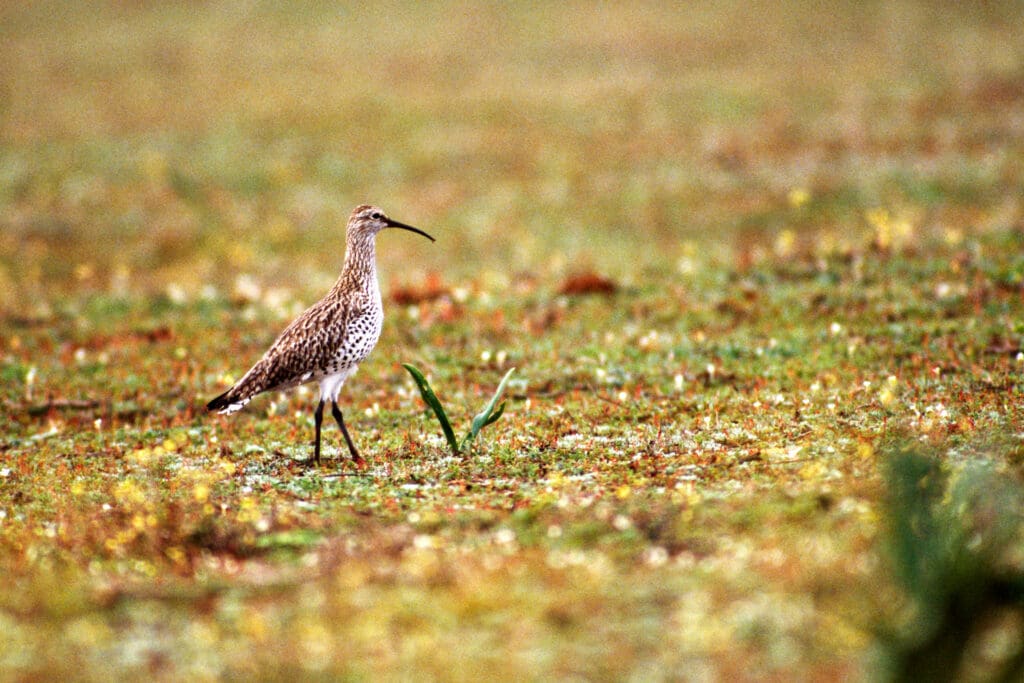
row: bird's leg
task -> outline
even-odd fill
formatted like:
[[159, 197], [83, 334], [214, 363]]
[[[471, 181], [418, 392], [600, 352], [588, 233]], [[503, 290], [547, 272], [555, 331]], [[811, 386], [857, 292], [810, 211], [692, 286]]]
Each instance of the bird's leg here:
[[366, 467], [366, 462], [358, 452], [348, 432], [344, 422], [342, 413], [339, 408], [335, 400], [332, 404], [332, 413], [342, 432], [345, 439], [352, 458], [356, 465], [361, 469]]
[[315, 412], [315, 437], [313, 462], [318, 466], [320, 462], [321, 428], [325, 401], [321, 398]]

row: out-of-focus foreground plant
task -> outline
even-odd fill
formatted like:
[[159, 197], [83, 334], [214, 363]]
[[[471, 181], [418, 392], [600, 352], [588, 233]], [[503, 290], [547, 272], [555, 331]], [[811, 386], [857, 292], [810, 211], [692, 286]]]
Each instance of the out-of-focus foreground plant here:
[[1024, 555], [1020, 552], [1022, 543], [1024, 496], [1020, 484], [980, 464], [952, 472], [914, 445], [896, 446], [886, 461], [887, 498], [887, 553], [896, 582], [908, 601], [898, 618], [879, 627], [879, 642], [882, 650], [881, 679], [893, 682], [967, 680], [1024, 681]]

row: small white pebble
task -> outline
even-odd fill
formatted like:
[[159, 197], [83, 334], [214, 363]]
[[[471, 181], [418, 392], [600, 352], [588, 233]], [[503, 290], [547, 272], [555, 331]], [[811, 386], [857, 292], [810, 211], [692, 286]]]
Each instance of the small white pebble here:
[[414, 537], [413, 542], [414, 547], [419, 550], [425, 550], [434, 547], [435, 541], [433, 536], [426, 534], [419, 534]]
[[507, 528], [503, 528], [494, 533], [494, 538], [495, 542], [501, 545], [509, 544], [515, 541], [515, 532]]
[[646, 551], [644, 557], [646, 564], [652, 567], [660, 567], [667, 563], [669, 555], [666, 549], [660, 546], [654, 546]]
[[166, 286], [165, 293], [170, 301], [176, 305], [182, 305], [187, 303], [188, 297], [186, 291], [181, 286], [176, 283], [171, 283]]
[[[262, 289], [258, 281], [252, 276], [248, 274], [240, 274], [235, 281], [233, 291], [233, 295], [244, 302], [250, 303], [259, 301], [262, 295]], [[184, 303], [184, 300], [176, 302], [170, 290], [174, 285], [168, 286], [168, 297], [176, 303]]]

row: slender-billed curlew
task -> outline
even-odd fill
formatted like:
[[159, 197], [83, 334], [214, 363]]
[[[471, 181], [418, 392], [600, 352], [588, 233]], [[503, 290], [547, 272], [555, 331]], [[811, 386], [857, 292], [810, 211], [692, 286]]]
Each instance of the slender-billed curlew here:
[[329, 292], [305, 311], [283, 331], [259, 361], [232, 387], [208, 403], [208, 410], [228, 414], [241, 410], [255, 395], [268, 391], [289, 389], [307, 382], [319, 382], [319, 402], [315, 411], [315, 436], [313, 462], [319, 464], [322, 420], [325, 403], [330, 400], [332, 413], [343, 434], [353, 461], [360, 469], [366, 466], [346, 428], [337, 400], [342, 385], [374, 348], [380, 336], [383, 320], [383, 308], [376, 270], [375, 236], [385, 228], [402, 228], [435, 240], [423, 230], [390, 219], [376, 206], [360, 205], [352, 212], [347, 225], [345, 260], [341, 275]]

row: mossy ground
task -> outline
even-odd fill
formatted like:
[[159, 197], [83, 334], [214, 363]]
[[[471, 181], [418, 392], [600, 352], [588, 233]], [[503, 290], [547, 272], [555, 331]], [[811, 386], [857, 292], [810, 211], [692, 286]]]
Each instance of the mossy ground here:
[[[805, 3], [496, 5], [395, 3], [348, 11], [330, 5], [113, 3], [98, 8], [43, 1], [0, 9], [0, 626], [0, 673], [5, 678], [306, 678], [824, 680], [869, 675], [873, 625], [900, 612], [902, 600], [881, 553], [879, 453], [895, 434], [932, 443], [952, 466], [990, 459], [1014, 478], [1021, 474], [1024, 242], [1024, 12], [1020, 4], [844, 3], [822, 8]], [[254, 361], [286, 322], [329, 287], [341, 264], [346, 213], [364, 200], [434, 234], [437, 245], [400, 232], [378, 238], [387, 317], [380, 346], [342, 391], [347, 420], [372, 467], [356, 476], [333, 424], [325, 430], [327, 465], [310, 471], [311, 394], [266, 395], [232, 418], [207, 415], [201, 406]], [[465, 458], [452, 458], [401, 363], [423, 368], [455, 420], [464, 426], [512, 365], [508, 410]], [[561, 293], [577, 274], [595, 284], [593, 294]]]

